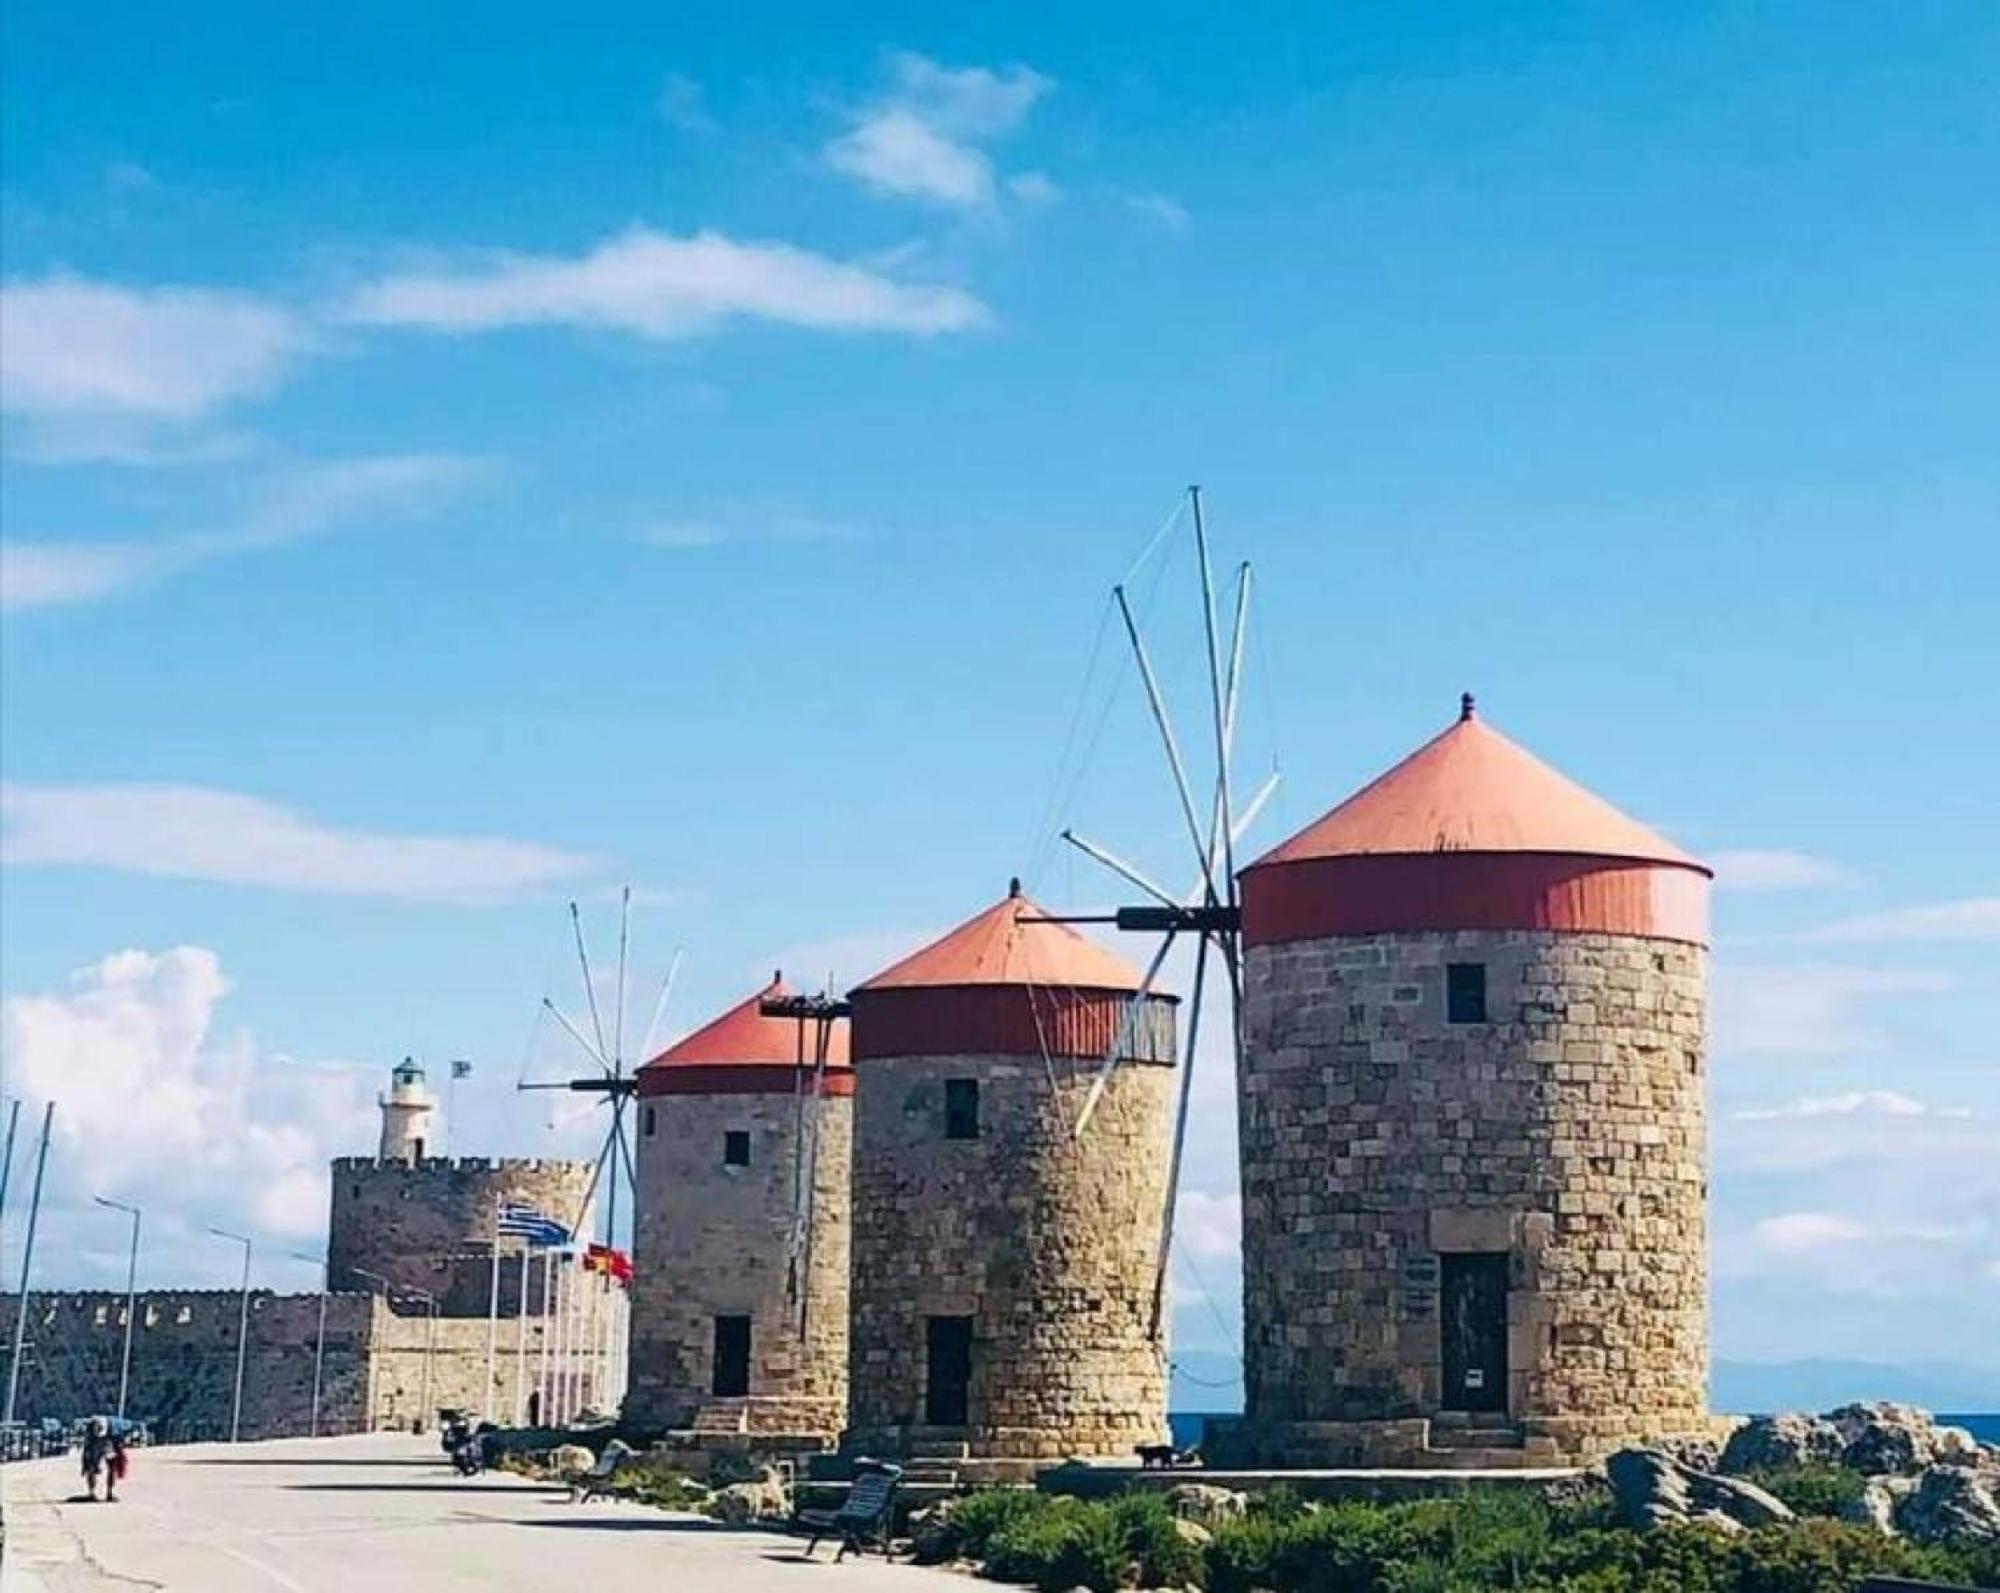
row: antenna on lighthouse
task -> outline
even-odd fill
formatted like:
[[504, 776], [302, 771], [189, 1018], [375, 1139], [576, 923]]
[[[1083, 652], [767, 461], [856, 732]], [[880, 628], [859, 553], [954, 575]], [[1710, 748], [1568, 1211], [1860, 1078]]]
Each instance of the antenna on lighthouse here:
[[[625, 1121], [626, 1108], [637, 1087], [625, 1042], [632, 892], [628, 884], [621, 893], [618, 951], [610, 1028], [606, 1028], [577, 902], [568, 904], [589, 1024], [588, 1034], [546, 995], [541, 1004], [587, 1058], [596, 1064], [599, 1072], [568, 1080], [521, 1082], [516, 1087], [521, 1091], [560, 1090], [600, 1096], [610, 1109], [606, 1132], [570, 1229], [578, 1231], [601, 1182], [606, 1190], [605, 1243], [619, 1248], [619, 1192], [622, 1185], [631, 1210], [636, 1217], [636, 1173]], [[638, 1056], [650, 1057], [655, 1035], [670, 998], [683, 951], [676, 947], [659, 990]]]
[[1108, 848], [1066, 828], [1062, 839], [1150, 898], [1145, 905], [1120, 908], [1108, 919], [1123, 931], [1159, 935], [1159, 943], [1074, 1124], [1075, 1138], [1084, 1139], [1104, 1092], [1129, 1051], [1133, 1028], [1170, 950], [1182, 934], [1195, 938], [1195, 964], [1166, 1192], [1166, 1210], [1153, 1290], [1151, 1332], [1159, 1338], [1210, 952], [1220, 960], [1227, 980], [1232, 1058], [1241, 1067], [1241, 913], [1235, 874], [1235, 845], [1275, 792], [1279, 779], [1275, 772], [1240, 807], [1233, 792], [1232, 769], [1251, 588], [1251, 567], [1246, 561], [1237, 567], [1227, 642], [1221, 633], [1201, 488], [1191, 485], [1187, 494], [1198, 566], [1207, 669], [1209, 719], [1198, 754], [1207, 780], [1204, 805], [1193, 781], [1157, 672], [1122, 584], [1112, 590], [1163, 751], [1196, 867], [1194, 883], [1177, 895]]

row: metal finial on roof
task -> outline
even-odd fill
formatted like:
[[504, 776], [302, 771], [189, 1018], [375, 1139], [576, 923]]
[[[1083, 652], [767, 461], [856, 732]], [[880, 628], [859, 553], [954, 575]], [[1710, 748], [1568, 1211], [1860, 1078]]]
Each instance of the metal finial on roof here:
[[1010, 899], [1018, 899], [1022, 894], [1022, 884], [1018, 876], [1010, 877], [1008, 888], [1008, 895]]
[[1472, 692], [1462, 692], [1460, 702], [1460, 722], [1471, 721], [1475, 716], [1475, 698]]
[[782, 968], [774, 968], [772, 980], [773, 985], [781, 984], [783, 980]]

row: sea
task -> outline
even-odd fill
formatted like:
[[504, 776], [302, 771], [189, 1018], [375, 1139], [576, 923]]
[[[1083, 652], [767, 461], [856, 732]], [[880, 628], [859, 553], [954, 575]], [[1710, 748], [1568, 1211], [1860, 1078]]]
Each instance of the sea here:
[[[2000, 1445], [2000, 1412], [1979, 1413], [1938, 1413], [1940, 1423], [1966, 1428], [1981, 1442]], [[1186, 1412], [1171, 1412], [1168, 1419], [1176, 1448], [1187, 1449], [1199, 1444], [1211, 1415], [1225, 1415], [1230, 1413]]]

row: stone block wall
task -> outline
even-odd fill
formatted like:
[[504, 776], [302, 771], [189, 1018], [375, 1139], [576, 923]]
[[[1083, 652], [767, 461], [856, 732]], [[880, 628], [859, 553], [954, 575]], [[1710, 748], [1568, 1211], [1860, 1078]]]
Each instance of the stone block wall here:
[[[808, 1114], [803, 1132], [791, 1093], [665, 1094], [638, 1102], [638, 1204], [628, 1420], [652, 1429], [725, 1428], [762, 1433], [838, 1435], [846, 1417], [853, 1098], [830, 1094], [820, 1101], [816, 1153]], [[750, 1392], [746, 1398], [719, 1398], [713, 1394], [714, 1317], [745, 1314], [751, 1318]], [[800, 1157], [811, 1158], [812, 1212], [809, 1243], [795, 1268], [792, 1247]], [[724, 1135], [735, 1129], [750, 1134], [749, 1166], [724, 1165]]]
[[[235, 1290], [154, 1291], [138, 1295], [126, 1413], [148, 1423], [163, 1442], [227, 1439], [233, 1407], [241, 1295]], [[121, 1291], [31, 1294], [16, 1414], [31, 1422], [46, 1416], [65, 1419], [115, 1411], [127, 1300]], [[321, 1297], [252, 1291], [240, 1434], [246, 1440], [306, 1433], [310, 1430], [314, 1355]], [[319, 1426], [321, 1433], [364, 1431], [375, 1303], [364, 1295], [339, 1294], [328, 1296]], [[0, 1296], [0, 1321], [11, 1331], [17, 1296]]]
[[[1166, 1433], [1163, 1343], [1152, 1336], [1152, 1295], [1163, 1222], [1175, 1071], [1170, 1064], [1132, 1062], [1119, 1068], [1081, 1142], [1072, 1130], [1097, 1068], [1088, 1060], [988, 1055], [879, 1057], [858, 1061], [854, 1159], [854, 1251], [848, 1447], [865, 1452], [905, 1452], [930, 1436], [961, 1437], [973, 1456], [1056, 1460], [1068, 1455], [1129, 1457], [1136, 1444], [1159, 1441]], [[968, 1316], [974, 1321], [969, 1428], [940, 1435], [924, 1426], [927, 1317]], [[972, 1141], [945, 1138], [945, 1081], [973, 1077], [980, 1083], [980, 1133]]]
[[494, 1215], [499, 1202], [518, 1202], [536, 1207], [566, 1224], [573, 1223], [590, 1183], [590, 1163], [534, 1159], [435, 1158], [416, 1163], [340, 1157], [331, 1163], [329, 1248], [330, 1280], [335, 1289], [369, 1290], [378, 1286], [357, 1268], [389, 1278], [394, 1288], [436, 1291], [451, 1281], [444, 1276], [444, 1257], [489, 1247], [494, 1238]]
[[[487, 1319], [439, 1318], [434, 1333], [425, 1313], [406, 1305], [399, 1311], [369, 1294], [327, 1295], [318, 1428], [323, 1435], [407, 1425], [424, 1410], [428, 1342], [430, 1408], [455, 1405], [511, 1419], [517, 1394], [539, 1387], [552, 1399], [557, 1378], [569, 1380], [574, 1398], [607, 1410], [616, 1406], [615, 1376], [626, 1302], [623, 1290], [610, 1289], [585, 1318], [574, 1354], [544, 1373], [542, 1348], [551, 1320], [530, 1314], [523, 1332], [512, 1319], [499, 1322], [491, 1403], [487, 1405]], [[126, 1413], [149, 1424], [159, 1441], [208, 1441], [228, 1439], [234, 1398], [240, 1295], [234, 1290], [155, 1291], [138, 1295]], [[16, 1412], [23, 1420], [71, 1419], [116, 1410], [126, 1302], [122, 1292], [32, 1293]], [[322, 1296], [251, 1292], [240, 1435], [245, 1440], [304, 1435], [311, 1431], [313, 1370]], [[0, 1324], [10, 1345], [16, 1296], [0, 1296]], [[0, 1347], [0, 1377], [5, 1375], [7, 1351]]]
[[[1455, 1251], [1503, 1252], [1508, 1258], [1506, 1419], [1568, 1455], [1591, 1455], [1628, 1440], [1702, 1428], [1706, 1419], [1705, 952], [1675, 940], [1534, 931], [1447, 931], [1330, 938], [1253, 947], [1246, 956], [1245, 1063], [1239, 1085], [1245, 1260], [1247, 1430], [1291, 1425], [1262, 1446], [1300, 1464], [1298, 1432], [1334, 1423], [1395, 1423], [1438, 1413], [1442, 1391], [1437, 1258]], [[1445, 964], [1485, 964], [1488, 1023], [1451, 1024], [1445, 1014]]]

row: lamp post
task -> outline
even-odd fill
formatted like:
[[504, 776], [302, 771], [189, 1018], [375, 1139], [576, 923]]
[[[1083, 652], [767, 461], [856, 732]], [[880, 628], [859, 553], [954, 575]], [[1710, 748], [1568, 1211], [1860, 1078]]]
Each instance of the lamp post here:
[[432, 1390], [433, 1357], [438, 1303], [435, 1294], [409, 1286], [405, 1291], [422, 1299], [427, 1307], [427, 1321], [418, 1422], [420, 1431], [427, 1430]]
[[311, 1403], [309, 1422], [309, 1437], [316, 1438], [319, 1432], [319, 1415], [321, 1394], [325, 1328], [330, 1278], [330, 1265], [326, 1257], [291, 1251], [292, 1258], [319, 1266], [322, 1272], [322, 1285], [318, 1307]]
[[240, 1424], [247, 1350], [247, 1328], [252, 1241], [249, 1237], [212, 1226], [208, 1231], [211, 1235], [227, 1239], [243, 1245], [243, 1260], [239, 1315], [239, 1327], [230, 1437], [231, 1444], [240, 1440]]
[[96, 1196], [95, 1203], [106, 1208], [127, 1213], [131, 1219], [131, 1232], [128, 1259], [128, 1277], [124, 1331], [116, 1410], [117, 1417], [122, 1424], [126, 1414], [136, 1303], [136, 1265], [141, 1229], [141, 1213], [138, 1208], [106, 1197]]

